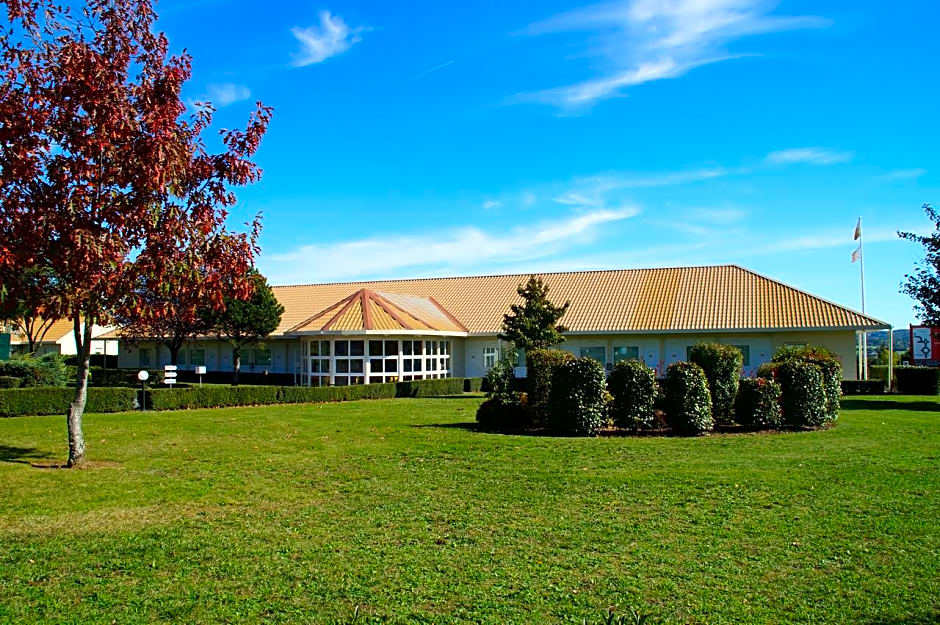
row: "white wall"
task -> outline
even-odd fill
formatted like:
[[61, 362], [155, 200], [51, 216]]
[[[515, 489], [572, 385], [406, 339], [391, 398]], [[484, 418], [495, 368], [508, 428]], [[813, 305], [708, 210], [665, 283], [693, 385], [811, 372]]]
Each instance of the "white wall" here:
[[[855, 379], [857, 367], [855, 357], [855, 331], [823, 332], [804, 331], [800, 332], [753, 333], [728, 334], [722, 333], [701, 333], [650, 335], [569, 335], [559, 348], [580, 357], [582, 348], [604, 347], [606, 363], [613, 363], [613, 346], [636, 346], [641, 360], [662, 375], [670, 364], [686, 359], [687, 347], [700, 342], [715, 342], [748, 347], [750, 358], [744, 369], [744, 376], [753, 376], [760, 365], [770, 361], [776, 348], [788, 344], [816, 344], [828, 347], [836, 352], [843, 364], [843, 374], [846, 379]], [[483, 365], [483, 347], [497, 347], [500, 343], [496, 337], [471, 337], [466, 340], [465, 360], [467, 377], [485, 376]], [[517, 371], [517, 375], [526, 375], [523, 369]]]

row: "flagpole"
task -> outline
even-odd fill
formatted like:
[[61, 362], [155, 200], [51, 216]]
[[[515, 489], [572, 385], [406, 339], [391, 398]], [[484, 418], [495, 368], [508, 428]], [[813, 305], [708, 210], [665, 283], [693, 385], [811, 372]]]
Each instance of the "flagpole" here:
[[[864, 252], [863, 241], [863, 234], [861, 226], [862, 219], [860, 216], [858, 221], [859, 243], [859, 251], [861, 291], [861, 312], [866, 315], [865, 294]], [[862, 372], [861, 379], [868, 380], [868, 364], [867, 341], [867, 331], [863, 330], [862, 335]]]

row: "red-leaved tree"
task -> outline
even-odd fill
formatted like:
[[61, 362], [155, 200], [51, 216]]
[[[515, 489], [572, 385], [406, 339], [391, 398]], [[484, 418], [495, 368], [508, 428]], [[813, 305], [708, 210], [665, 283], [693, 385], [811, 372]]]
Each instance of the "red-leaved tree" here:
[[258, 217], [243, 234], [226, 227], [227, 209], [236, 202], [231, 187], [255, 182], [262, 172], [252, 161], [270, 118], [271, 110], [259, 103], [245, 130], [221, 131], [225, 151], [210, 155], [202, 139], [212, 120], [212, 108], [206, 105], [187, 117], [180, 90], [191, 74], [189, 55], [170, 56], [165, 36], [153, 31], [156, 17], [151, 0], [89, 0], [81, 11], [71, 12], [47, 0], [3, 0], [8, 20], [0, 35], [0, 180], [0, 276], [35, 266], [48, 267], [57, 278], [43, 305], [49, 315], [72, 320], [79, 359], [74, 399], [68, 410], [69, 466], [80, 465], [85, 457], [82, 417], [86, 401], [92, 326], [116, 320], [190, 314], [169, 303], [155, 307], [141, 296], [140, 285], [184, 291], [209, 307], [222, 307], [225, 294], [249, 298], [253, 286], [245, 277], [257, 251]]

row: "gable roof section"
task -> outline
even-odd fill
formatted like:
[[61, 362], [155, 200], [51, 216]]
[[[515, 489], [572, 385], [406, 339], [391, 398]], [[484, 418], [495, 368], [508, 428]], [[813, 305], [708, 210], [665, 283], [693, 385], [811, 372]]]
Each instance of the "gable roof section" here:
[[[59, 319], [52, 323], [42, 339], [42, 344], [54, 344], [59, 342], [73, 331], [73, 322], [69, 319]], [[25, 334], [14, 332], [11, 336], [11, 344], [16, 345], [28, 345], [28, 340]]]
[[[550, 298], [558, 304], [570, 299], [571, 306], [563, 321], [571, 332], [659, 332], [803, 329], [808, 330], [834, 329], [871, 330], [887, 328], [888, 324], [735, 265], [718, 266], [614, 270], [536, 274], [550, 286]], [[317, 321], [318, 316], [310, 317], [311, 311], [322, 312], [363, 290], [371, 291], [389, 303], [395, 298], [425, 299], [449, 314], [472, 334], [492, 334], [499, 331], [503, 316], [512, 304], [521, 301], [516, 291], [518, 285], [526, 281], [530, 274], [378, 281], [273, 287], [276, 296], [286, 309], [276, 335], [289, 334], [304, 323]], [[355, 326], [359, 317], [349, 321]]]
[[319, 333], [336, 332], [372, 331], [376, 330], [392, 332], [411, 331], [466, 333], [468, 329], [432, 299], [417, 296], [373, 291], [363, 288], [336, 302], [288, 330], [286, 334], [315, 332]]

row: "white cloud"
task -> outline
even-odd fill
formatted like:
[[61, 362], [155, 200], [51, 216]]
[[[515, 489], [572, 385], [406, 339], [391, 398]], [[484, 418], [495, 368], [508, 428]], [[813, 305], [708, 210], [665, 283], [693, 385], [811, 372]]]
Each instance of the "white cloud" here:
[[765, 159], [768, 163], [777, 165], [781, 164], [804, 163], [816, 165], [827, 165], [848, 162], [855, 156], [852, 152], [844, 151], [835, 151], [819, 147], [808, 147], [804, 148], [792, 148], [769, 153]]
[[292, 64], [299, 67], [319, 63], [346, 51], [361, 40], [360, 34], [364, 31], [365, 27], [350, 28], [341, 17], [333, 15], [328, 11], [320, 11], [320, 26], [300, 27], [291, 28], [291, 32], [300, 43], [302, 49], [294, 55]]
[[496, 200], [488, 199], [483, 202], [481, 206], [484, 210], [493, 210], [502, 206], [502, 202]]
[[890, 181], [911, 179], [915, 179], [927, 174], [927, 170], [922, 168], [915, 168], [911, 169], [904, 169], [892, 171], [878, 177], [877, 180]]
[[217, 84], [210, 84], [206, 89], [206, 96], [200, 100], [206, 100], [211, 103], [217, 108], [221, 108], [236, 102], [246, 100], [252, 96], [249, 88], [243, 85], [232, 83], [219, 83]]
[[514, 99], [537, 101], [556, 105], [570, 112], [583, 109], [600, 100], [621, 95], [624, 88], [652, 81], [679, 77], [695, 67], [741, 56], [727, 53], [723, 44], [749, 35], [828, 25], [828, 21], [817, 17], [785, 17], [768, 15], [774, 4], [767, 0], [621, 0], [589, 6], [560, 14], [530, 26], [526, 32], [531, 35], [577, 32], [591, 32], [588, 55], [600, 58], [608, 69], [601, 76], [566, 86], [522, 94]]
[[270, 256], [265, 263], [265, 269], [275, 283], [341, 280], [371, 276], [392, 277], [400, 275], [459, 273], [492, 263], [517, 263], [546, 257], [590, 243], [600, 235], [600, 226], [623, 221], [638, 214], [638, 208], [626, 206], [573, 214], [562, 219], [517, 227], [508, 231], [484, 231], [475, 227], [469, 227], [414, 236], [384, 236], [336, 243], [306, 245], [289, 252]]

